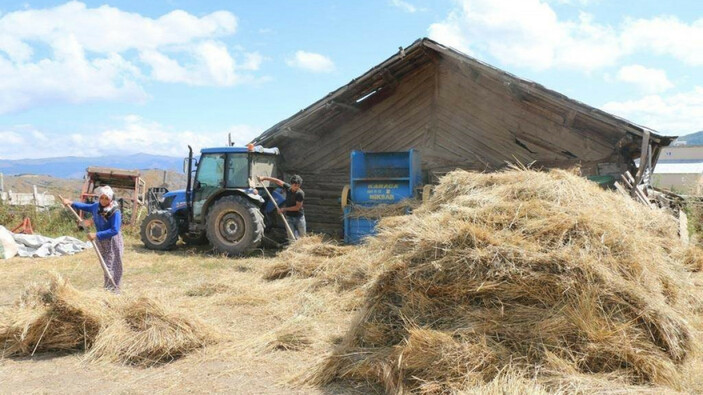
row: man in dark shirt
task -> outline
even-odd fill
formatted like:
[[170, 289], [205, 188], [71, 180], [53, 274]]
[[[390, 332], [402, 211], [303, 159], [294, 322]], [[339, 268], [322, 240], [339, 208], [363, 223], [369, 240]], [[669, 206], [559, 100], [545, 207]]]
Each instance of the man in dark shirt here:
[[274, 183], [286, 190], [286, 199], [284, 205], [279, 208], [279, 212], [285, 215], [286, 220], [297, 239], [306, 235], [306, 225], [303, 206], [304, 196], [304, 191], [300, 188], [303, 180], [299, 175], [295, 175], [290, 178], [290, 183], [286, 183], [279, 179], [271, 177], [259, 177], [259, 181], [269, 181]]

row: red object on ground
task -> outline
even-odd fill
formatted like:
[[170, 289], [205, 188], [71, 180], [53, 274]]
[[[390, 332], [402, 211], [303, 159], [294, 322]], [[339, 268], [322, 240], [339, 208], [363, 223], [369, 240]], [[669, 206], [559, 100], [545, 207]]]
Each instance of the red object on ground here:
[[29, 235], [33, 234], [33, 229], [32, 227], [30, 218], [26, 217], [25, 217], [21, 224], [12, 230], [12, 233], [20, 233], [29, 234]]

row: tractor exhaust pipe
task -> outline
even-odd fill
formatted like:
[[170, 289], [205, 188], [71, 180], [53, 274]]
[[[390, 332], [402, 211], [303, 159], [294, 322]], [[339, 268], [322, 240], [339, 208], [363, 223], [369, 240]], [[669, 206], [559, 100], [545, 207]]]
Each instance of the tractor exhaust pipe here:
[[187, 209], [188, 215], [188, 224], [192, 223], [193, 219], [193, 196], [191, 184], [192, 184], [192, 171], [193, 153], [192, 146], [188, 145], [189, 150], [187, 172], [186, 198]]

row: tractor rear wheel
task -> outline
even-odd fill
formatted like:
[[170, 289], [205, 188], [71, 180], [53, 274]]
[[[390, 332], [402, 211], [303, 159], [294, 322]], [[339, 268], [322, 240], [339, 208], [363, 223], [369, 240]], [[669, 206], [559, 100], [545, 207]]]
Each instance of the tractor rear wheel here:
[[263, 216], [256, 205], [243, 196], [226, 196], [217, 201], [209, 211], [207, 219], [207, 237], [216, 251], [230, 255], [241, 255], [259, 246], [262, 240], [264, 231], [264, 223]]
[[176, 244], [178, 240], [178, 228], [175, 218], [167, 211], [160, 210], [150, 214], [142, 221], [140, 233], [141, 239], [144, 244], [148, 249], [157, 250], [168, 250], [173, 248]]

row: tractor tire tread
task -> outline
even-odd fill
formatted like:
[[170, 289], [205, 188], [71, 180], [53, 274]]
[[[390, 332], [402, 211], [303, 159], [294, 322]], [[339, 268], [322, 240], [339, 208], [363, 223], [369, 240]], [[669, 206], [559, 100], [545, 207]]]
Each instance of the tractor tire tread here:
[[[264, 218], [259, 208], [252, 202], [244, 196], [236, 195], [231, 195], [220, 198], [208, 211], [207, 224], [206, 229], [207, 237], [214, 249], [218, 252], [233, 256], [243, 255], [252, 250], [258, 248], [262, 241], [264, 233]], [[249, 218], [252, 226], [252, 230], [251, 239], [246, 246], [239, 247], [235, 249], [227, 248], [227, 246], [220, 242], [216, 234], [217, 224], [213, 224], [218, 212], [228, 206], [234, 205], [240, 205], [245, 211], [241, 214]], [[249, 221], [245, 218], [245, 223], [249, 226]]]
[[[162, 210], [158, 210], [147, 215], [141, 224], [140, 231], [140, 237], [147, 249], [163, 251], [173, 249], [178, 241], [179, 235], [178, 226], [174, 217], [168, 211]], [[146, 232], [147, 224], [155, 218], [161, 219], [167, 227], [167, 237], [164, 243], [160, 244], [154, 244], [148, 240]]]

